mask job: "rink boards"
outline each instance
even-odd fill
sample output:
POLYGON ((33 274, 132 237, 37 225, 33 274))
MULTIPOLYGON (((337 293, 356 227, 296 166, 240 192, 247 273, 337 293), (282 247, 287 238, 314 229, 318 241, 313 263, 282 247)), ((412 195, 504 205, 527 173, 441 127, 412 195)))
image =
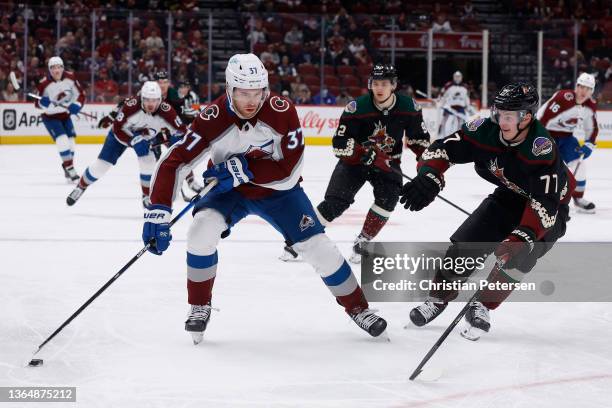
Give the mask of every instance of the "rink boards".
MULTIPOLYGON (((40 111, 31 103, 0 103, 0 117, 2 121, 0 128, 0 144, 45 144, 52 142, 42 122, 40 111)), ((297 106, 298 113, 307 144, 314 145, 331 145, 331 138, 337 126, 343 107, 311 106, 297 106)), ((83 111, 93 115, 94 119, 72 116, 79 143, 102 143, 108 129, 97 129, 98 120, 112 110, 115 105, 111 104, 99 104, 86 104, 83 111)), ((597 112, 597 119, 599 126, 599 135, 597 139, 599 147, 612 147, 612 111, 604 110, 597 112)), ((427 127, 432 135, 436 135, 439 122, 439 114, 437 108, 424 105, 423 114, 427 127)), ((489 116, 489 110, 480 110, 480 116, 489 116)))

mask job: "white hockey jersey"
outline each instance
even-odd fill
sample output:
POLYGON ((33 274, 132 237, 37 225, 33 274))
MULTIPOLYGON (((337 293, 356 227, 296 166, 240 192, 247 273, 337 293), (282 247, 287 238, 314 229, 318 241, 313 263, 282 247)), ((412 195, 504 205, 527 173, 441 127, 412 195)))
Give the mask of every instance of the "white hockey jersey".
POLYGON ((46 96, 51 100, 51 104, 46 108, 42 106, 38 100, 35 102, 35 106, 44 110, 43 117, 54 119, 64 120, 69 117, 69 113, 67 109, 56 104, 67 106, 73 103, 83 106, 85 102, 85 92, 72 72, 64 71, 60 80, 56 81, 49 76, 42 79, 37 86, 38 93, 41 97, 46 96))

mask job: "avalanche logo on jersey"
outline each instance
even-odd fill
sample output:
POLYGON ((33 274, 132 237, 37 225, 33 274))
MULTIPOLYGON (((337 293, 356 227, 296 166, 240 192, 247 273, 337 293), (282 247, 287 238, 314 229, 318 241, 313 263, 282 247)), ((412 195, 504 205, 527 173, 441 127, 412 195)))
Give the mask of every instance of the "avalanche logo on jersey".
POLYGON ((311 216, 304 214, 301 220, 299 225, 300 229, 301 232, 305 231, 307 228, 316 226, 315 225, 315 221, 311 216))
POLYGON ((375 128, 373 134, 367 138, 368 140, 373 143, 380 148, 383 152, 388 153, 392 151, 395 144, 395 140, 390 136, 388 134, 386 130, 386 126, 383 126, 379 120, 378 124, 375 124, 375 128))
POLYGON ((506 187, 515 192, 526 197, 530 197, 527 193, 514 183, 507 179, 507 178, 504 174, 504 168, 500 168, 498 164, 497 158, 489 162, 489 169, 491 173, 503 183, 506 187))
POLYGON ((58 104, 67 103, 71 101, 72 100, 73 92, 69 89, 65 90, 63 90, 58 93, 56 101, 58 104))
POLYGON ((260 146, 250 145, 246 151, 243 155, 248 159, 270 159, 272 156, 274 151, 273 146, 273 141, 271 140, 260 146))
POLYGON ((538 137, 534 140, 532 150, 533 154, 537 156, 544 155, 545 155, 551 152, 553 148, 552 142, 547 138, 543 137, 538 137))

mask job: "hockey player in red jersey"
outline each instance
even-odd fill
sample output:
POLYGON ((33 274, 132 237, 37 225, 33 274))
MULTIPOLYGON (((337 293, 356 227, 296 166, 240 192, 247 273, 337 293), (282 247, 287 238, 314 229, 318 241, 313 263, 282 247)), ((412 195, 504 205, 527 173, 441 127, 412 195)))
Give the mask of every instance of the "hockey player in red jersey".
POLYGON ((85 102, 85 93, 75 76, 72 72, 65 71, 63 61, 59 56, 49 58, 48 64, 49 74, 38 83, 37 90, 41 98, 36 100, 35 105, 45 110, 42 116, 42 121, 56 144, 62 161, 62 166, 66 179, 72 182, 78 181, 79 177, 73 166, 76 133, 70 115, 75 115, 79 113, 85 102))
POLYGON ((577 184, 576 189, 572 196, 575 205, 580 212, 595 213, 595 204, 583 198, 586 185, 586 165, 585 160, 589 158, 595 147, 598 133, 598 126, 596 118, 597 104, 592 96, 595 85, 595 79, 593 75, 587 73, 583 73, 577 78, 575 90, 567 89, 558 91, 539 109, 537 115, 539 119, 556 141, 563 159, 574 174, 577 184), (575 134, 581 125, 584 132, 584 143, 581 147, 575 134))
POLYGON ((386 328, 386 322, 368 308, 368 304, 351 269, 336 247, 326 235, 310 201, 300 186, 304 147, 304 139, 295 107, 288 100, 269 92, 267 70, 254 54, 237 54, 230 58, 226 70, 226 94, 211 102, 193 122, 183 140, 175 144, 160 162, 153 177, 151 187, 151 205, 145 212, 143 235, 144 243, 154 240, 150 251, 159 255, 168 248, 171 238, 169 227, 173 197, 181 168, 193 166, 209 154, 211 163, 203 179, 217 179, 218 184, 194 206, 194 219, 187 236, 187 277, 188 303, 192 306, 184 328, 192 334, 194 343, 200 343, 210 318, 213 285, 218 263, 217 246, 220 239, 228 236, 232 227, 249 214, 258 215, 280 232, 285 239, 296 243, 293 247, 319 274, 328 288, 356 324, 373 336, 379 336, 386 328))
POLYGON ((126 100, 113 123, 98 157, 84 172, 77 186, 69 195, 66 200, 69 206, 74 205, 88 187, 102 177, 112 166, 116 164, 119 158, 128 147, 133 148, 137 156, 140 169, 140 180, 142 191, 143 205, 147 206, 148 202, 150 181, 156 162, 155 156, 150 148, 151 142, 163 129, 183 134, 187 130, 174 110, 170 105, 162 101, 161 89, 156 82, 150 81, 144 83, 140 93, 140 97, 133 97, 126 100))

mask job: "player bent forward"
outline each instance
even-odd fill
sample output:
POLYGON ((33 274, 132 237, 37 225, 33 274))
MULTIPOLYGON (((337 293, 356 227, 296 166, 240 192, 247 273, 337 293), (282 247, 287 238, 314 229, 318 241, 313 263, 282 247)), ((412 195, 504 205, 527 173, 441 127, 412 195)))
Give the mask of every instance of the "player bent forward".
MULTIPOLYGON (((479 176, 498 186, 462 224, 451 237, 452 244, 444 257, 454 258, 475 258, 492 252, 505 262, 503 270, 494 269, 488 280, 493 284, 518 282, 554 244, 565 233, 569 210, 568 204, 576 182, 561 158, 558 148, 553 139, 535 116, 539 97, 532 85, 517 83, 506 86, 495 96, 491 119, 477 119, 465 125, 457 132, 433 143, 423 154, 417 166, 418 174, 413 181, 404 185, 400 202, 413 211, 418 211, 431 203, 444 186, 444 173, 452 164, 473 162, 479 176)), ((475 340, 490 329, 489 311, 498 307, 513 290, 484 289, 480 294, 481 301, 473 301, 464 317, 467 323, 461 333, 466 339, 475 340)), ((415 325, 422 326, 436 318, 459 293, 452 290, 432 290, 428 300, 411 311, 410 318, 415 325)), ((453 270, 437 270, 434 282, 441 283, 466 280, 472 271, 459 275, 453 270)))
POLYGON ((184 134, 186 128, 172 107, 162 100, 161 90, 158 84, 152 81, 148 81, 143 84, 139 97, 133 97, 126 100, 112 125, 112 129, 108 132, 103 146, 96 160, 85 170, 77 185, 66 198, 67 205, 72 206, 78 201, 88 187, 105 175, 112 166, 116 165, 118 160, 128 147, 132 147, 138 158, 143 207, 149 204, 149 191, 151 176, 156 164, 156 159, 151 149, 151 142, 159 138, 158 134, 164 129, 177 133, 184 134))
POLYGON ((184 139, 173 146, 160 162, 152 179, 151 192, 152 205, 146 212, 142 238, 146 242, 155 239, 150 251, 159 255, 168 248, 171 238, 169 227, 172 201, 179 170, 186 165, 192 167, 209 152, 212 165, 204 174, 205 179, 215 178, 219 182, 206 196, 195 205, 193 222, 188 232, 187 245, 187 278, 188 300, 191 310, 184 328, 193 335, 194 344, 200 342, 210 318, 212 293, 218 263, 217 246, 220 239, 229 235, 231 227, 250 214, 258 215, 268 222, 288 240, 295 242, 294 249, 318 272, 329 289, 356 324, 373 336, 379 336, 386 328, 386 321, 372 312, 351 269, 336 247, 324 233, 324 228, 317 218, 311 203, 299 184, 303 161, 304 141, 295 107, 287 100, 269 92, 267 70, 254 54, 236 54, 229 60, 226 70, 226 94, 211 103, 194 121, 184 139))

